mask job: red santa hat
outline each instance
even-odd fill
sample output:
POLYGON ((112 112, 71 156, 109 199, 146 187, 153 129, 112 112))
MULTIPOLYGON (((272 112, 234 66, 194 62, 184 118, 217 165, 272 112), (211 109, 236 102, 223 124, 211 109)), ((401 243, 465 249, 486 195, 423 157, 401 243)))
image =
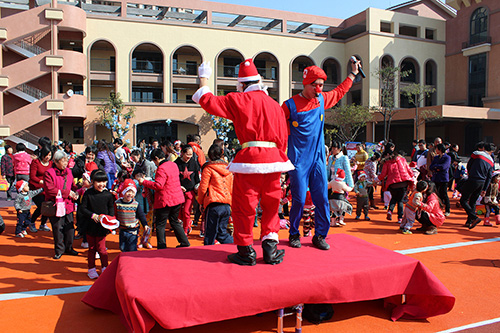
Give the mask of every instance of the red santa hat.
POLYGON ((367 177, 366 173, 362 171, 363 172, 361 172, 358 174, 358 178, 365 177, 366 178, 367 177))
POLYGON ((310 84, 314 82, 318 79, 322 79, 326 81, 327 77, 326 73, 320 68, 316 66, 310 66, 306 68, 305 68, 303 72, 303 80, 302 82, 304 86, 308 84, 310 84))
POLYGON ((92 173, 93 170, 97 170, 98 168, 97 164, 93 161, 85 164, 85 169, 89 174, 92 173))
POLYGON ((181 140, 178 140, 174 141, 174 146, 178 144, 180 144, 178 145, 182 144, 181 140))
POLYGON ((107 229, 112 230, 117 228, 120 226, 120 222, 116 219, 116 217, 103 214, 99 215, 99 220, 102 226, 107 229))
POLYGON ((22 192, 25 186, 29 183, 24 180, 20 180, 16 182, 16 188, 19 193, 22 192))
POLYGON ((242 62, 239 66, 238 82, 242 82, 257 81, 261 80, 261 76, 260 76, 254 63, 252 59, 246 59, 246 60, 242 62))
POLYGON ((120 198, 123 198, 128 191, 133 191, 135 196, 136 192, 137 194, 137 189, 135 184, 133 180, 131 179, 126 179, 120 187, 120 191, 119 192, 120 198))
POLYGON ((417 167, 417 163, 415 161, 411 161, 413 162, 410 162, 409 167, 412 168, 416 168, 417 167))
POLYGON ((344 181, 345 177, 345 171, 341 169, 338 169, 337 171, 335 180, 338 181, 344 181))

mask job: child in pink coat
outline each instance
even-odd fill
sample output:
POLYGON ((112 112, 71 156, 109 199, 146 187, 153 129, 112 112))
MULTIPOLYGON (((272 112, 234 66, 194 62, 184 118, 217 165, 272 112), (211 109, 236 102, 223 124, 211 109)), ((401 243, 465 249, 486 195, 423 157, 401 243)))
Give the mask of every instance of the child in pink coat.
POLYGON ((13 156, 14 173, 16 177, 16 181, 22 180, 29 181, 30 167, 33 160, 30 155, 26 151, 26 146, 22 143, 18 143, 16 146, 16 152, 13 156))

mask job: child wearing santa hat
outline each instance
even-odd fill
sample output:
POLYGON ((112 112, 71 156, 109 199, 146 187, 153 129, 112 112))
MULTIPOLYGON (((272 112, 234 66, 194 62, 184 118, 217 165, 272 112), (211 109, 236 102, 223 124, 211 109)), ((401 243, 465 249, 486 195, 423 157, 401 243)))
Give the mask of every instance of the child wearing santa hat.
POLYGON ((120 222, 119 239, 119 247, 122 252, 137 251, 138 234, 139 230, 139 224, 142 225, 146 233, 149 233, 149 227, 147 224, 147 220, 143 210, 135 198, 137 190, 134 180, 128 179, 123 183, 119 193, 120 198, 115 202, 116 212, 116 219, 120 222))
POLYGON ((91 174, 93 187, 85 191, 79 209, 81 213, 82 225, 85 231, 89 247, 88 254, 88 277, 94 279, 99 276, 96 270, 95 260, 96 258, 96 252, 99 254, 101 262, 101 273, 105 270, 108 264, 108 255, 105 242, 106 236, 109 232, 108 228, 102 225, 100 217, 104 215, 114 216, 114 196, 108 191, 106 186, 108 181, 107 175, 103 170, 98 170, 91 174))
POLYGON ((331 219, 330 226, 339 227, 345 225, 344 218, 345 213, 352 214, 352 206, 347 200, 345 194, 351 191, 353 188, 349 186, 345 183, 345 171, 339 168, 337 171, 336 177, 328 183, 328 195, 330 207, 331 219))
POLYGON ((24 238, 27 234, 26 229, 29 228, 30 232, 37 232, 37 230, 34 223, 31 222, 31 215, 30 211, 33 201, 32 199, 37 195, 43 191, 43 188, 32 191, 29 190, 29 183, 24 180, 19 180, 16 184, 16 188, 18 192, 14 205, 17 213, 17 221, 15 233, 17 237, 24 238))
POLYGON ((368 188, 374 184, 367 180, 367 177, 364 171, 361 171, 358 175, 358 179, 354 186, 353 191, 355 192, 357 205, 356 206, 356 220, 360 220, 361 215, 362 210, 365 216, 365 220, 369 221, 370 219, 368 215, 369 209, 369 199, 368 188))

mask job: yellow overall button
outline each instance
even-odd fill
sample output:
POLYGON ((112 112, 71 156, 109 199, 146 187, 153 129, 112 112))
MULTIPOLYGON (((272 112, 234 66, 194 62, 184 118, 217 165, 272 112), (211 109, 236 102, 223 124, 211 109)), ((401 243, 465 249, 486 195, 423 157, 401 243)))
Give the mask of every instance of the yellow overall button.
POLYGON ((320 121, 323 121, 323 114, 321 114, 320 119, 320 121))
POLYGON ((293 121, 292 124, 294 127, 298 127, 299 125, 297 121, 293 121))

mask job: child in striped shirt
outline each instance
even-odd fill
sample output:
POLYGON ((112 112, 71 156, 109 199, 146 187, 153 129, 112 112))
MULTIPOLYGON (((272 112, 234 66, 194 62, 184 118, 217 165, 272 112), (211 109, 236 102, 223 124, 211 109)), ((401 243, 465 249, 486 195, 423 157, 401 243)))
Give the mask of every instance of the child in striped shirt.
POLYGON ((144 213, 138 202, 134 199, 137 191, 135 184, 131 179, 126 179, 119 194, 120 198, 115 203, 115 214, 117 219, 120 223, 119 238, 119 247, 122 252, 137 251, 138 233, 140 224, 144 227, 145 231, 148 231, 149 227, 144 213))

